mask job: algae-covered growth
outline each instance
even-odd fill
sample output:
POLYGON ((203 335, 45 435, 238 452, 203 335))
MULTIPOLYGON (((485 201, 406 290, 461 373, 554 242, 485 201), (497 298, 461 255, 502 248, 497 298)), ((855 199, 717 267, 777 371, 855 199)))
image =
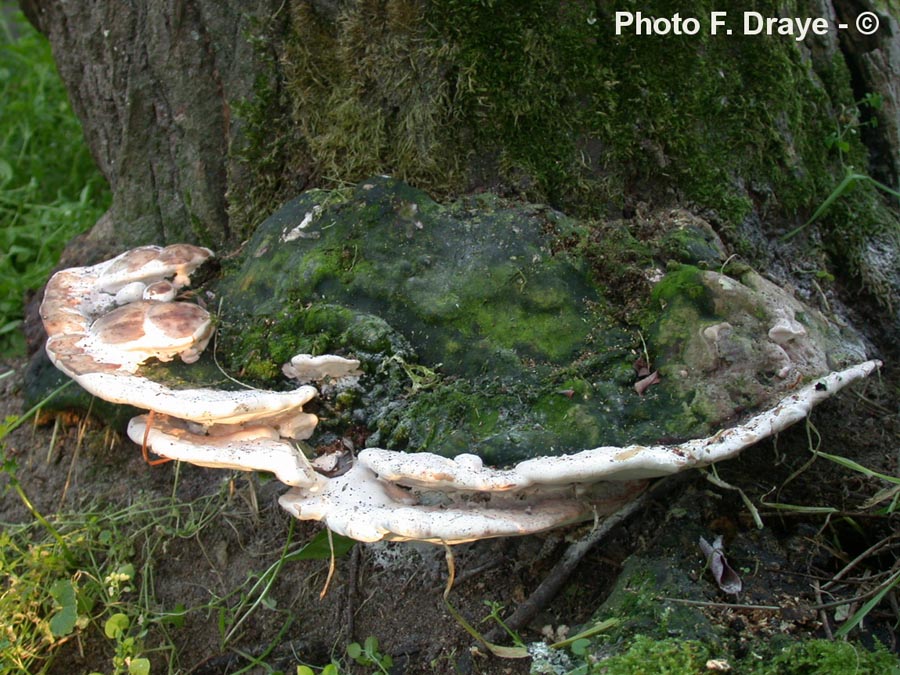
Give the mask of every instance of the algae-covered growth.
MULTIPOLYGON (((497 464, 599 446, 703 435, 741 410, 763 406, 785 388, 788 368, 799 368, 794 378, 828 371, 819 345, 803 356, 790 345, 769 344, 766 332, 782 313, 793 321, 799 307, 772 289, 754 290, 755 276, 739 280, 703 268, 723 256, 712 232, 673 213, 648 242, 634 242, 647 253, 620 260, 621 242, 607 249, 592 229, 542 205, 513 205, 486 193, 441 206, 422 192, 390 178, 374 178, 343 192, 310 191, 296 198, 263 223, 243 251, 236 269, 227 272, 215 292, 220 298, 219 356, 227 367, 245 378, 269 383, 279 376, 280 365, 296 353, 337 353, 361 360, 365 372, 357 391, 323 402, 321 430, 344 434, 351 425, 368 427, 368 445, 449 455, 472 451, 497 464), (657 279, 654 290, 636 298, 634 325, 621 315, 616 277, 657 279), (637 394, 635 361, 648 359, 663 375, 661 383, 637 394), (661 268, 674 247, 692 265, 676 264, 666 275, 661 268), (729 359, 737 346, 756 341, 766 348, 742 350, 742 359, 729 359), (646 332, 646 354, 637 320, 646 332)), ((832 333, 822 318, 808 319, 810 343, 821 343, 832 333)))

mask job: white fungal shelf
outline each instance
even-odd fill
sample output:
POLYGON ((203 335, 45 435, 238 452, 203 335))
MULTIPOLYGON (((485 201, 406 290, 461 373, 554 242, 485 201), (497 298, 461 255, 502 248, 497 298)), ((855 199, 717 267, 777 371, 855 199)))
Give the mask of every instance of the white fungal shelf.
MULTIPOLYGON (((491 537, 528 534, 611 513, 643 491, 647 480, 723 460, 807 417, 815 405, 878 369, 882 362, 871 360, 821 376, 741 424, 702 438, 674 445, 599 447, 568 455, 536 457, 505 468, 486 467, 479 456, 469 453, 450 458, 424 452, 410 453, 374 448, 363 449, 343 473, 327 471, 319 459, 310 461, 292 440, 309 438, 318 418, 302 409, 318 392, 312 383, 354 381, 360 377, 359 361, 334 355, 298 355, 283 367, 285 375, 303 384, 291 391, 174 389, 138 374, 140 364, 150 359, 195 361, 210 340, 214 326, 207 311, 195 304, 176 300, 177 291, 190 284, 190 275, 213 254, 208 249, 183 244, 166 247, 144 246, 97 265, 62 270, 49 281, 40 312, 49 336, 46 349, 52 362, 89 392, 104 399, 152 411, 130 421, 128 435, 162 457, 207 467, 271 472, 291 489, 279 499, 282 506, 296 518, 321 521, 335 532, 364 541, 411 540, 451 544, 491 537)), ((767 338, 779 345, 803 333, 801 325, 783 318, 771 327, 767 338)))

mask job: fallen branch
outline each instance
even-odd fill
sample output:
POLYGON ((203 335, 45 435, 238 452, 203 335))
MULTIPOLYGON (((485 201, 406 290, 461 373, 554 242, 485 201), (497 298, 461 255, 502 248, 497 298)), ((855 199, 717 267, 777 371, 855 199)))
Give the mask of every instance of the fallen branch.
MULTIPOLYGON (((668 492, 673 487, 678 476, 674 476, 659 481, 650 489, 605 519, 584 538, 570 545, 562 557, 533 593, 519 605, 510 617, 504 620, 505 625, 512 631, 518 631, 527 624, 556 597, 561 588, 587 553, 621 524, 646 507, 649 502, 664 491, 668 492)), ((499 640, 504 636, 497 627, 485 634, 485 639, 492 642, 499 640)))

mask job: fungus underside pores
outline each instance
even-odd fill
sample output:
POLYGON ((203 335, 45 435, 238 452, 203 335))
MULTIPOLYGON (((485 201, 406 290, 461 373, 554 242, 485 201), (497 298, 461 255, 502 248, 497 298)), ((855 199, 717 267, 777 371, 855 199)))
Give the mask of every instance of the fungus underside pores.
MULTIPOLYGON (((309 458, 292 441, 311 437, 319 419, 302 408, 317 395, 316 383, 334 387, 360 379, 359 360, 342 356, 299 354, 284 366, 284 374, 298 383, 289 391, 179 387, 148 377, 142 364, 150 360, 196 362, 214 333, 212 318, 200 304, 177 299, 178 292, 190 284, 190 275, 214 254, 207 249, 181 244, 166 247, 144 246, 97 265, 62 270, 49 281, 40 313, 48 334, 46 350, 52 363, 94 396, 148 410, 152 414, 135 417, 128 426, 129 438, 148 447, 157 455, 206 467, 268 471, 291 488, 280 499, 281 506, 297 518, 319 520, 336 532, 362 541, 411 540, 451 544, 491 537, 533 533, 613 512, 642 492, 649 479, 722 460, 808 416, 812 407, 853 381, 873 373, 881 364, 873 359, 814 379, 743 423, 706 437, 672 445, 637 445, 596 448, 559 456, 536 456, 507 467, 489 467, 474 453, 449 458, 426 452, 405 452, 372 447, 361 450, 344 471, 334 471, 327 457, 309 458)), ((803 329, 782 318, 772 326, 768 338, 776 344, 795 338, 803 329)))

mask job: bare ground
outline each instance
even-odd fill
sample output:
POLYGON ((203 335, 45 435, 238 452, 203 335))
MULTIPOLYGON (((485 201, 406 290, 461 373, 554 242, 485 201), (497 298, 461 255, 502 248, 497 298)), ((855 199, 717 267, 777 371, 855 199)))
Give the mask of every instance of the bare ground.
MULTIPOLYGON (((174 645, 175 651, 152 652, 153 671, 199 674, 282 671, 290 674, 302 662, 321 667, 332 658, 343 660, 342 672, 367 673, 375 669, 350 663, 344 656, 347 644, 374 635, 395 663, 392 673, 482 673, 489 675, 528 673, 529 659, 507 660, 488 655, 450 614, 441 597, 448 574, 442 548, 396 544, 361 546, 338 560, 326 594, 327 560, 285 562, 262 604, 245 619, 223 646, 222 633, 233 626, 248 580, 277 562, 290 534, 294 549, 321 530, 312 523, 292 523, 275 502, 284 486, 253 475, 221 472, 176 464, 148 467, 132 442, 95 421, 61 417, 23 426, 6 438, 7 453, 18 462, 18 478, 41 512, 47 515, 105 504, 120 506, 176 496, 179 503, 215 504, 215 511, 197 530, 167 539, 151 553, 135 546, 135 567, 145 570, 154 610, 188 607, 182 626, 149 632, 144 646, 174 645)), ((696 472, 617 529, 591 550, 547 608, 519 632, 527 642, 589 622, 612 588, 624 562, 634 553, 666 560, 692 584, 696 596, 677 599, 697 603, 739 652, 757 639, 773 635, 825 636, 837 626, 833 608, 815 609, 826 602, 863 594, 875 585, 865 580, 896 565, 896 540, 879 556, 868 556, 846 573, 857 585, 835 588, 829 596, 816 591, 865 549, 898 533, 898 515, 877 516, 862 503, 885 484, 821 459, 797 475, 809 457, 807 430, 800 425, 773 442, 763 443, 718 468, 721 478, 744 490, 762 512, 766 527, 758 531, 737 493, 712 486, 696 472), (741 572, 746 590, 738 600, 722 595, 704 570, 695 534, 724 534, 732 565, 741 572), (769 502, 836 507, 838 513, 827 516, 774 511, 769 502), (741 608, 734 604, 779 607, 779 611, 741 608)), ((449 600, 481 632, 493 628, 486 601, 500 603, 506 615, 529 596, 583 528, 537 536, 481 542, 454 548, 457 579, 449 600)), ((896 375, 885 375, 846 392, 817 409, 813 417, 823 451, 850 457, 886 474, 897 475, 900 419, 891 392, 897 392, 896 375)), ((113 648, 97 626, 62 647, 51 673, 108 671, 113 648)), ((890 628, 898 619, 896 597, 889 596, 868 618, 864 637, 874 635, 896 652, 898 645, 890 628)), ((0 372, 14 368, 15 375, 1 380, 3 415, 20 415, 23 360, 3 363, 0 372)), ((30 517, 16 494, 3 492, 0 522, 20 522, 30 517)))

